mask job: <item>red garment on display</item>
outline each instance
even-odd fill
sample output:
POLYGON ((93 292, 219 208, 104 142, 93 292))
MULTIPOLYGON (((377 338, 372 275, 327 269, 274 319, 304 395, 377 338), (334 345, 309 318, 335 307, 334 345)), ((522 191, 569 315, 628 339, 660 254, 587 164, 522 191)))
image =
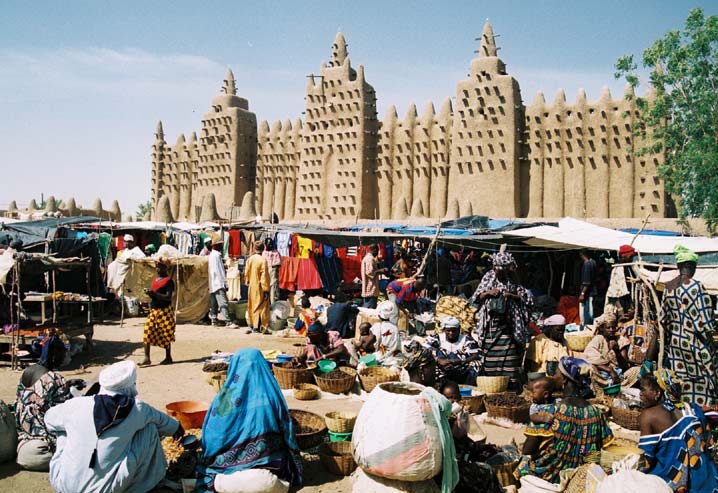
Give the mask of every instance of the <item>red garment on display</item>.
POLYGON ((229 242, 228 255, 232 258, 238 258, 241 254, 241 234, 240 230, 228 230, 229 238, 229 242))
POLYGON ((293 292, 297 290, 297 282, 299 270, 300 259, 292 257, 282 257, 279 272, 279 288, 293 292))
POLYGON ((297 281, 297 288, 303 291, 322 289, 323 285, 322 286, 321 278, 317 269, 316 264, 313 258, 308 259, 300 259, 297 281))
POLYGON ((337 255, 340 259, 342 264, 342 278, 345 284, 352 284, 356 278, 361 278, 361 261, 362 257, 361 255, 353 256, 347 256, 347 248, 337 248, 337 255))
POLYGON ((565 295, 560 297, 556 312, 563 315, 566 321, 566 324, 580 324, 579 303, 579 297, 565 295))

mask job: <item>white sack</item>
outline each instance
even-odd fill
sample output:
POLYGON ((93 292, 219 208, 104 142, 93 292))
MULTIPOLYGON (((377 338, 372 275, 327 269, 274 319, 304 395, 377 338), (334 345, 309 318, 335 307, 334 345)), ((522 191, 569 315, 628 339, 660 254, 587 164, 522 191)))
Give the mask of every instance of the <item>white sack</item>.
POLYGON ((352 493, 440 493, 441 489, 433 480, 417 481, 412 482, 406 481, 399 481, 382 478, 368 474, 360 469, 357 469, 352 478, 353 482, 352 493))
POLYGON ((217 474, 215 477, 215 491, 218 493, 287 493, 289 489, 289 483, 281 480, 275 475, 268 470, 260 469, 251 469, 228 474, 217 474))

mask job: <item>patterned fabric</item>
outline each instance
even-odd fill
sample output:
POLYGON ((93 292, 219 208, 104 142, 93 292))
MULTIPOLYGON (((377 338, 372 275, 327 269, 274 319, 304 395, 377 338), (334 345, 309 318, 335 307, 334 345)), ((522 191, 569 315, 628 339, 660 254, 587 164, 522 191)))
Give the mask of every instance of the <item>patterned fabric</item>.
POLYGON ((546 372, 546 363, 549 361, 559 361, 561 357, 568 356, 568 350, 564 344, 553 340, 544 334, 541 334, 530 341, 526 355, 526 360, 534 363, 534 371, 542 372, 546 372))
POLYGON ((670 412, 671 412, 677 408, 683 408, 684 404, 681 399, 682 397, 682 383, 671 370, 665 369, 659 369, 654 374, 659 385, 664 392, 666 397, 663 403, 663 407, 670 412))
POLYGON ((713 307, 710 298, 699 281, 693 280, 688 285, 681 284, 673 290, 666 293, 664 297, 661 316, 663 325, 666 329, 668 338, 667 353, 668 365, 683 382, 683 401, 709 407, 718 404, 718 353, 712 338, 713 329, 712 324, 713 307))
MULTIPOLYGON (((470 300, 473 304, 479 302, 480 293, 494 289, 498 289, 502 295, 505 291, 520 296, 520 301, 511 299, 507 300, 507 307, 506 320, 511 330, 510 334, 518 344, 524 345, 529 339, 531 333, 529 327, 529 317, 532 304, 532 297, 525 288, 514 283, 508 278, 503 282, 498 279, 494 270, 490 270, 483 277, 477 289, 470 300)), ((476 339, 481 341, 484 331, 488 330, 490 325, 495 325, 491 317, 498 317, 489 313, 488 299, 482 302, 477 314, 476 339)))
POLYGON ((480 357, 480 375, 495 376, 507 375, 511 377, 513 387, 517 384, 519 373, 523 367, 522 362, 523 346, 519 346, 509 332, 509 328, 504 318, 491 318, 489 326, 484 330, 482 339, 475 339, 478 345, 480 357))
POLYGON ((436 359, 448 359, 455 363, 450 367, 442 367, 437 364, 436 371, 439 382, 450 380, 460 383, 464 383, 468 379, 477 376, 480 368, 480 364, 478 360, 467 362, 467 359, 479 353, 479 347, 476 341, 470 335, 460 334, 456 342, 452 343, 447 340, 445 332, 436 335, 427 337, 426 344, 432 351, 436 359))
POLYGON ((155 308, 151 309, 146 320, 144 329, 143 344, 165 348, 175 341, 175 333, 176 325, 173 307, 169 306, 165 308, 155 308))
POLYGON ((295 438, 294 425, 285 400, 268 364, 257 349, 244 349, 237 352, 231 360, 225 384, 211 404, 203 425, 201 443, 204 456, 197 470, 198 481, 196 491, 201 493, 214 491, 214 479, 217 474, 227 474, 248 469, 267 469, 293 486, 302 486, 302 462, 295 438))
POLYGON ((64 379, 60 374, 53 371, 49 371, 44 374, 30 387, 25 387, 21 382, 17 387, 15 411, 18 434, 18 443, 37 439, 46 441, 54 451, 56 438, 47 431, 44 418, 46 413, 50 408, 63 402, 70 398, 69 390, 64 379))
POLYGON ((562 402, 555 405, 554 419, 551 429, 553 436, 552 441, 535 460, 525 455, 521 460, 514 474, 518 477, 530 475, 536 476, 553 483, 559 483, 559 474, 562 470, 577 467, 584 463, 584 459, 591 453, 598 452, 613 441, 613 435, 602 413, 596 408, 590 405, 581 407, 562 402))
POLYGON ((419 297, 419 293, 414 291, 414 285, 417 280, 411 279, 399 279, 389 283, 386 288, 387 295, 390 293, 396 295, 396 302, 399 303, 407 302, 407 303, 416 301, 419 297))
MULTIPOLYGON (((628 341, 630 345, 628 351, 628 358, 631 363, 636 364, 642 364, 645 360, 645 356, 650 343, 656 335, 656 331, 652 326, 648 326, 643 323, 638 323, 634 321, 630 321, 619 326, 618 333, 619 337, 628 341)), ((621 340, 618 345, 621 346, 621 340)))
MULTIPOLYGON (((552 429, 553 423, 537 423, 529 422, 524 431, 524 435, 528 437, 530 436, 542 438, 539 448, 539 453, 543 453, 552 441, 554 435, 552 429)), ((532 404, 530 410, 530 415, 539 414, 541 411, 547 413, 553 416, 556 409, 556 403, 550 403, 548 404, 532 404)))
POLYGON ((493 266, 496 267, 508 267, 515 264, 515 260, 512 254, 508 252, 497 252, 489 256, 493 266))
POLYGON ((672 426, 660 434, 646 435, 640 437, 639 446, 652 465, 648 472, 663 479, 674 492, 681 493, 696 493, 700 492, 713 493, 718 492, 718 473, 715 462, 709 454, 709 449, 713 444, 713 439, 704 414, 699 406, 692 404, 683 410, 683 416, 672 426))

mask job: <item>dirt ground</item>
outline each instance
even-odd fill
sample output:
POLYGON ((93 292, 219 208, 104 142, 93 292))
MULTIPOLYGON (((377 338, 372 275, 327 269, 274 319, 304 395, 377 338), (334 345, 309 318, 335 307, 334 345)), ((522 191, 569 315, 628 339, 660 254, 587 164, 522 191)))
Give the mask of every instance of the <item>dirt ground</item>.
MULTIPOLYGON (((232 351, 247 347, 262 349, 290 350, 293 344, 302 340, 294 338, 284 338, 268 335, 245 335, 242 330, 236 330, 197 325, 180 325, 177 330, 177 340, 172 349, 175 364, 167 366, 156 365, 164 358, 164 351, 154 347, 152 353, 153 366, 139 369, 138 382, 139 398, 162 410, 168 402, 184 400, 201 400, 210 402, 215 394, 201 370, 203 361, 215 350, 232 351)), ((94 349, 76 356, 68 367, 61 372, 65 378, 82 378, 88 381, 96 381, 99 373, 106 365, 127 359, 139 362, 142 358, 142 330, 144 318, 127 319, 121 328, 117 322, 95 327, 94 349)), ((305 455, 305 486, 299 491, 303 493, 351 492, 351 478, 340 478, 325 471, 317 456, 305 455)), ((53 491, 47 479, 47 474, 20 470, 12 463, 0 464, 0 491, 11 491, 41 493, 53 491)), ((363 403, 356 397, 307 401, 298 401, 288 396, 287 401, 290 408, 308 410, 321 415, 334 410, 358 411, 363 403)), ((0 371, 0 399, 7 403, 14 403, 16 386, 21 372, 15 372, 3 367, 0 371)), ((513 438, 519 441, 522 435, 515 431, 487 425, 482 425, 483 430, 490 443, 505 444, 513 438)))

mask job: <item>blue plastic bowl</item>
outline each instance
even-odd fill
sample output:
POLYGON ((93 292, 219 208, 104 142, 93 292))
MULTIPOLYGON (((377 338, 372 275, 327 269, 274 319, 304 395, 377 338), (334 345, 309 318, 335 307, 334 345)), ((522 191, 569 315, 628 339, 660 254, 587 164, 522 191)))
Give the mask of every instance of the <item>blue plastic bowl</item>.
POLYGON ((293 358, 293 356, 285 354, 280 354, 276 356, 276 361, 279 363, 284 363, 291 362, 293 358))
POLYGON ((473 389, 469 387, 466 387, 460 386, 459 390, 462 397, 470 397, 472 394, 473 389))

